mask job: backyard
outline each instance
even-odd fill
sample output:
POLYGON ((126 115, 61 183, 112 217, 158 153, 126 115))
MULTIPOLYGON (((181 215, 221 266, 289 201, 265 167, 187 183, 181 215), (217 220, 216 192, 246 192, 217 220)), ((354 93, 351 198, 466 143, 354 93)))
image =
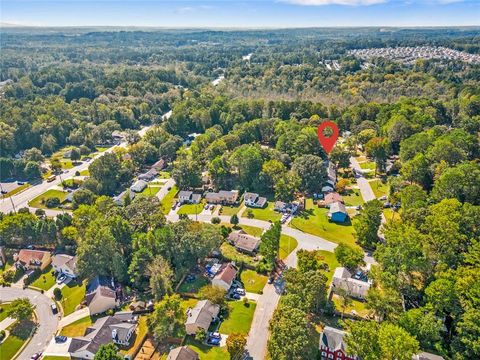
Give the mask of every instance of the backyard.
POLYGON ((319 208, 313 205, 312 199, 307 199, 307 203, 306 210, 297 216, 294 217, 290 224, 291 227, 310 234, 316 235, 330 241, 337 243, 346 243, 353 246, 357 246, 354 239, 354 228, 349 220, 343 224, 331 223, 327 217, 328 209, 324 208, 319 208))
POLYGON ((52 266, 50 265, 39 275, 37 279, 30 284, 31 286, 45 290, 45 291, 49 289, 55 284, 56 280, 55 276, 52 274, 53 270, 52 266))
POLYGON ((262 275, 252 270, 245 269, 241 272, 240 279, 243 284, 246 291, 253 293, 261 294, 263 289, 267 282, 267 276, 262 275))
POLYGON ((234 246, 233 246, 227 242, 225 242, 220 246, 220 251, 225 258, 229 260, 234 261, 238 264, 242 262, 249 265, 254 266, 258 263, 258 261, 254 261, 252 256, 242 253, 237 251, 234 246))
POLYGON ((256 306, 256 302, 250 301, 246 304, 243 303, 243 301, 233 301, 228 303, 228 307, 229 309, 228 314, 224 321, 221 324, 218 331, 223 334, 241 333, 246 335, 249 332, 256 306))
POLYGON ((57 197, 60 201, 60 203, 64 202, 66 197, 69 193, 62 191, 53 189, 49 189, 51 190, 48 190, 42 194, 36 197, 29 202, 28 205, 34 208, 47 208, 45 205, 45 201, 48 199, 57 197))
POLYGON ((168 214, 170 211, 172 207, 174 200, 176 193, 177 195, 178 190, 176 186, 173 186, 168 192, 162 200, 161 203, 163 211, 164 214, 168 214))
POLYGON ((250 213, 252 214, 254 219, 256 219, 266 221, 271 221, 273 222, 277 220, 280 220, 281 216, 281 214, 273 210, 274 206, 274 202, 268 202, 267 206, 264 208, 253 208, 249 207, 243 212, 242 217, 248 217, 249 212, 250 213))
POLYGON ((189 346, 193 350, 199 354, 199 360, 229 360, 230 356, 228 352, 226 347, 221 347, 209 346, 204 344, 197 341, 193 338, 189 336, 184 344, 189 346))
POLYGON ((342 302, 341 298, 337 295, 334 294, 332 298, 333 304, 334 302, 335 307, 338 312, 343 312, 346 314, 352 314, 357 315, 363 317, 367 316, 370 310, 366 309, 366 303, 358 300, 352 299, 350 297, 349 302, 347 307, 346 305, 345 311, 344 311, 342 302))
POLYGON ((209 284, 209 281, 205 276, 196 274, 194 280, 188 283, 185 279, 178 289, 178 292, 183 293, 197 293, 199 289, 208 284, 209 284))
POLYGON ((84 281, 80 286, 76 281, 72 281, 67 284, 61 289, 62 295, 61 303, 63 308, 64 314, 66 316, 74 312, 77 306, 83 301, 85 296, 86 285, 84 281))

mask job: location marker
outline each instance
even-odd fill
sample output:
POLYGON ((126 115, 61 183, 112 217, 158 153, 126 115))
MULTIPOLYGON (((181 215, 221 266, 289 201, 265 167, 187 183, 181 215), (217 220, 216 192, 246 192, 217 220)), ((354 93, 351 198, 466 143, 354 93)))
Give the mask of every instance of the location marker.
POLYGON ((337 140, 339 133, 339 132, 338 128, 336 124, 330 121, 323 121, 318 127, 317 132, 319 141, 326 153, 329 154, 333 148, 337 140), (331 128, 333 133, 330 137, 325 136, 323 132, 325 128, 331 128))

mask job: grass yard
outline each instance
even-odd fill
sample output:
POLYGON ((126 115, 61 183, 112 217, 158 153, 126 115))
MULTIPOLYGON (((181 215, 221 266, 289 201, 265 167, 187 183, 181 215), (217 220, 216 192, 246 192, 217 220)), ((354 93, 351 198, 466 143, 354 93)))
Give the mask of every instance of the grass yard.
POLYGON ((246 335, 249 332, 256 306, 255 302, 251 301, 246 305, 241 301, 233 301, 228 303, 229 310, 228 314, 226 318, 221 324, 218 331, 223 334, 241 333, 246 335))
POLYGON ((282 234, 280 239, 280 243, 279 248, 280 246, 279 255, 280 259, 284 259, 297 247, 298 243, 296 239, 290 236, 282 234))
POLYGON ((273 222, 277 220, 280 220, 281 216, 281 214, 273 210, 274 206, 274 202, 268 202, 268 205, 264 208, 253 208, 249 207, 243 212, 242 217, 248 217, 248 215, 247 215, 250 210, 253 215, 253 218, 256 219, 266 221, 271 221, 273 222))
POLYGON ((182 299, 181 305, 180 305, 184 314, 185 314, 185 320, 186 318, 186 313, 189 307, 190 308, 194 308, 198 301, 198 300, 193 298, 189 298, 187 299, 182 299))
POLYGON ((315 235, 336 243, 345 243, 352 246, 356 246, 354 238, 354 230, 350 220, 343 224, 334 223, 329 221, 327 217, 328 209, 324 208, 319 208, 313 205, 312 199, 307 199, 306 210, 298 216, 294 217, 289 226, 298 230, 315 235))
POLYGON ((171 174, 170 173, 165 171, 161 171, 158 176, 158 177, 163 179, 167 179, 171 178, 171 174))
POLYGON ((223 215, 227 216, 231 216, 238 213, 240 209, 240 206, 221 206, 220 214, 223 215))
MULTIPOLYGON (((366 307, 366 303, 364 302, 353 299, 349 299, 351 300, 351 304, 350 305, 346 307, 345 311, 346 315, 348 313, 352 314, 353 312, 357 315, 364 317, 368 315, 369 311, 366 307)), ((337 311, 341 312, 343 311, 342 302, 340 297, 334 294, 332 298, 332 300, 334 304, 337 311)))
POLYGON ((83 176, 90 176, 90 174, 88 169, 89 168, 85 169, 81 171, 80 170, 80 175, 83 176))
POLYGON ((176 193, 177 195, 178 189, 176 186, 173 186, 165 196, 162 200, 161 203, 163 211, 164 214, 168 214, 170 211, 172 207, 174 200, 176 193))
POLYGON ((89 316, 80 319, 66 326, 61 329, 60 334, 61 335, 69 337, 74 337, 83 336, 85 332, 86 329, 93 323, 93 319, 89 316))
POLYGON ((61 303, 64 311, 64 317, 74 312, 77 306, 84 300, 86 288, 85 280, 80 286, 76 281, 71 281, 67 284, 61 289, 62 295, 61 303))
POLYGON ((318 250, 317 253, 317 257, 319 261, 327 264, 329 269, 329 271, 326 275, 328 279, 329 284, 332 280, 335 269, 340 266, 340 265, 337 260, 334 253, 323 250, 318 250))
POLYGON ((58 197, 59 198, 61 203, 63 202, 68 194, 69 193, 62 191, 53 189, 49 189, 51 190, 48 190, 42 194, 36 197, 29 202, 28 205, 35 208, 47 208, 44 204, 45 200, 49 199, 50 198, 58 197))
POLYGON ((363 161, 365 162, 360 162, 359 164, 361 168, 361 169, 368 170, 375 170, 376 166, 375 162, 369 161, 363 161))
POLYGON ((347 190, 345 195, 342 195, 344 202, 346 206, 355 206, 362 205, 364 202, 359 189, 351 189, 347 190))
POLYGON ((229 360, 230 356, 228 352, 226 347, 221 347, 209 346, 201 343, 197 341, 195 341, 193 337, 189 336, 184 344, 187 345, 193 350, 198 353, 200 360, 229 360))
POLYGON ((390 208, 385 208, 387 209, 383 209, 383 213, 387 221, 396 221, 400 220, 400 216, 399 212, 395 211, 394 211, 390 208))
POLYGON ((149 184, 140 194, 140 195, 149 196, 155 196, 161 188, 161 186, 157 185, 151 185, 149 184))
POLYGON ((10 304, 8 303, 4 304, 0 304, 0 322, 4 320, 7 316, 7 312, 10 307, 10 304))
POLYGON ((6 340, 0 345, 0 360, 11 360, 14 356, 28 339, 32 333, 33 328, 35 327, 35 323, 29 320, 25 320, 11 325, 9 329, 10 333, 6 340))
POLYGON ((267 276, 261 275, 252 270, 244 269, 240 276, 241 281, 243 284, 246 291, 253 293, 261 294, 263 289, 266 284, 268 279, 267 276))
POLYGON ((178 292, 183 293, 196 293, 200 290, 199 289, 208 284, 209 284, 209 280, 205 277, 203 275, 199 275, 197 274, 195 279, 194 281, 189 283, 185 281, 182 283, 178 289, 178 292))
POLYGON ((237 225, 241 228, 248 234, 256 237, 260 237, 262 234, 264 230, 264 229, 256 227, 245 225, 237 225))
POLYGON ((204 207, 206 203, 205 199, 201 199, 203 200, 198 204, 187 204, 181 205, 181 206, 177 212, 177 214, 186 214, 191 215, 200 214, 203 210, 204 207))
POLYGON ((55 276, 52 274, 53 270, 52 266, 50 265, 40 275, 35 281, 30 284, 31 286, 45 290, 45 291, 49 289, 55 284, 56 280, 55 276))
POLYGON ((232 245, 227 242, 225 242, 220 246, 220 251, 224 257, 232 261, 234 261, 238 264, 239 263, 244 263, 255 267, 258 262, 254 261, 252 256, 247 255, 237 251, 232 245))
POLYGON ((388 191, 388 186, 387 184, 382 182, 382 181, 378 179, 376 180, 370 181, 369 183, 374 193, 374 194, 377 198, 387 195, 388 191))

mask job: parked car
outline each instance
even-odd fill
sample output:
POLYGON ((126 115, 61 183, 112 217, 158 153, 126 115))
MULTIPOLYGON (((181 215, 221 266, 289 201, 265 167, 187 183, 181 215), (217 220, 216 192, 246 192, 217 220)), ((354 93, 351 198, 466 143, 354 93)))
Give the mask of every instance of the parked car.
POLYGON ((382 196, 378 198, 380 201, 384 201, 388 199, 387 198, 384 194, 384 196, 382 196))
POLYGON ((215 208, 215 205, 213 204, 211 206, 210 204, 210 209, 212 212, 215 208))
POLYGON ((66 336, 58 335, 60 336, 55 336, 55 338, 54 338, 56 343, 63 343, 67 341, 67 337, 66 336))
POLYGON ((391 206, 392 205, 388 202, 386 202, 383 204, 383 208, 390 208, 391 206))
POLYGON ((58 309, 55 303, 51 304, 51 309, 53 314, 57 314, 58 313, 58 309))
POLYGON ((207 344, 215 346, 219 346, 221 341, 221 339, 220 338, 216 338, 210 337, 209 339, 208 337, 207 344))
POLYGON ((357 205, 355 208, 357 211, 362 210, 362 206, 361 205, 357 205))
POLYGON ((174 211, 177 206, 177 202, 174 202, 172 206, 172 211, 173 209, 174 211))
POLYGON ((241 295, 245 295, 246 293, 245 289, 241 288, 237 288, 236 290, 235 288, 235 293, 241 295))
POLYGON ((56 282, 57 284, 61 284, 66 280, 67 276, 65 274, 61 274, 57 277, 56 282))
POLYGON ((210 205, 208 204, 207 203, 204 207, 205 210, 208 210, 210 205))
POLYGON ((274 276, 273 275, 269 277, 268 280, 268 284, 272 284, 274 281, 274 276))
POLYGON ((214 338, 221 339, 221 337, 220 333, 216 332, 212 332, 211 334, 210 332, 210 338, 214 338))
POLYGON ((236 300, 238 300, 242 297, 237 293, 232 293, 230 296, 231 299, 236 300))
POLYGON ((32 355, 30 359, 33 360, 35 360, 40 359, 40 358, 42 354, 41 352, 37 352, 39 353, 34 353, 36 354, 32 355))
POLYGON ((26 183, 22 181, 17 181, 17 184, 19 185, 23 185, 26 183))

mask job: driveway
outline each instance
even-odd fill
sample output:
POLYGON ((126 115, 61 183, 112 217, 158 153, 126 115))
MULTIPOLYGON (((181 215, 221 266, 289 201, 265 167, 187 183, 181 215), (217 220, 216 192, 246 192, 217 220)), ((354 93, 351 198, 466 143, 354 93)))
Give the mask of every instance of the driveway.
POLYGON ((54 302, 46 296, 34 290, 28 289, 21 289, 13 287, 2 287, 0 290, 0 301, 3 302, 12 301, 19 298, 23 298, 27 297, 35 306, 35 309, 39 325, 32 339, 24 349, 18 358, 20 360, 28 360, 35 352, 43 351, 50 341, 57 330, 58 320, 58 315, 53 315, 50 305, 54 302))

